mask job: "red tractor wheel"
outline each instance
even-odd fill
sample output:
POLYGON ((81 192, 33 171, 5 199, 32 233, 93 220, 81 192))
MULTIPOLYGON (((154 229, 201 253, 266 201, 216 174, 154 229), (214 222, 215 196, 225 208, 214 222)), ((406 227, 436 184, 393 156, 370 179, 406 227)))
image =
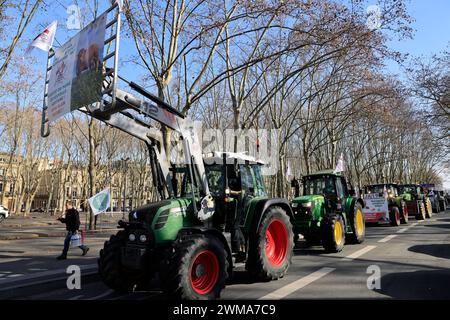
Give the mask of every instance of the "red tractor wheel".
POLYGON ((281 207, 273 206, 266 211, 256 231, 256 234, 250 240, 248 258, 246 264, 247 271, 254 276, 262 280, 275 280, 283 277, 290 265, 294 244, 294 237, 291 223, 289 217, 281 207))
POLYGON ((161 281, 163 291, 170 297, 191 300, 208 300, 220 298, 221 290, 225 287, 225 282, 228 277, 228 266, 227 253, 222 242, 213 236, 199 235, 185 239, 181 239, 175 243, 173 252, 169 258, 161 263, 161 281))
POLYGON ((407 224, 409 220, 408 214, 408 210, 406 205, 404 204, 402 207, 401 223, 403 224, 407 224))

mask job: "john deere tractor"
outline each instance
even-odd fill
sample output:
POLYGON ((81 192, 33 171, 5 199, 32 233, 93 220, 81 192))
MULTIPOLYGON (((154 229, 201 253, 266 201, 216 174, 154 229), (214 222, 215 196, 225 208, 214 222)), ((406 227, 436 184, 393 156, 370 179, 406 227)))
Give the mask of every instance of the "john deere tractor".
POLYGON ((416 220, 423 220, 431 217, 432 213, 431 201, 429 199, 424 193, 423 187, 417 184, 404 184, 399 186, 399 192, 406 204, 408 212, 415 215, 416 220))
POLYGON ((295 234, 302 234, 307 242, 314 243, 320 241, 327 252, 338 252, 342 250, 346 241, 350 243, 362 243, 365 238, 365 218, 362 210, 364 203, 362 199, 356 196, 342 174, 335 173, 331 170, 325 170, 302 177, 303 191, 303 196, 296 195, 291 204, 294 212, 294 216, 293 225, 295 234))
POLYGON ((397 226, 408 223, 408 212, 406 203, 401 195, 400 196, 398 185, 393 183, 388 183, 384 184, 378 184, 368 185, 364 187, 365 201, 366 205, 365 210, 371 210, 369 203, 373 202, 374 203, 380 200, 386 205, 377 207, 377 212, 371 212, 369 213, 365 212, 366 222, 372 222, 376 223, 381 222, 389 223, 393 226, 397 226), (375 198, 370 197, 375 195, 375 198))

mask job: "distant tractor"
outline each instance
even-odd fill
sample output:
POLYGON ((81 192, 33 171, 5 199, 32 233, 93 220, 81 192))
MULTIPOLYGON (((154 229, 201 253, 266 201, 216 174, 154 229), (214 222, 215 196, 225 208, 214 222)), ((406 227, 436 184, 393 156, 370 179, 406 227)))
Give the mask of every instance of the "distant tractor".
POLYGON ((385 184, 380 184, 368 185, 364 187, 364 199, 366 207, 363 210, 366 218, 366 222, 375 223, 388 223, 393 226, 397 226, 408 223, 408 212, 406 203, 400 195, 399 192, 398 185, 393 183, 389 183, 385 184))
POLYGON ((361 198, 356 197, 343 175, 332 170, 324 170, 302 177, 303 191, 303 195, 296 194, 292 202, 292 206, 294 214, 293 225, 294 233, 303 235, 306 241, 311 243, 320 242, 327 252, 338 252, 342 250, 347 239, 348 243, 362 243, 365 238, 365 218, 362 210, 364 206, 364 202, 361 198))
POLYGON ((401 196, 406 203, 408 212, 416 216, 416 220, 423 220, 427 218, 431 217, 431 203, 427 196, 425 197, 423 189, 420 185, 416 184, 404 184, 399 186, 399 191, 401 196))

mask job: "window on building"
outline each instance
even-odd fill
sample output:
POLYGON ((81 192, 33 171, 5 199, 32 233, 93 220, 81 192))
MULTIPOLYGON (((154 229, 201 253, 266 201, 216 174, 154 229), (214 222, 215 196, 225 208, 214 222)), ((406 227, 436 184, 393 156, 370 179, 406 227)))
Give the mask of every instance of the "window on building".
POLYGON ((3 192, 3 183, 0 183, 0 192, 3 192))
POLYGON ((0 176, 4 176, 5 172, 5 169, 4 168, 0 168, 0 176))
POLYGON ((66 196, 69 197, 70 197, 70 187, 66 187, 66 196))

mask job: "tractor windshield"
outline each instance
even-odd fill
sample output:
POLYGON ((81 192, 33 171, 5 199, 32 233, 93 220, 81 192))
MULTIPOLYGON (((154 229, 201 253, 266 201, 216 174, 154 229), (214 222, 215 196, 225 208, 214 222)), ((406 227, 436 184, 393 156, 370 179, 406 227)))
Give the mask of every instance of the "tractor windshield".
POLYGON ((400 186, 399 189, 400 194, 404 194, 407 193, 412 194, 416 194, 417 190, 417 187, 412 185, 403 185, 405 186, 400 186))
POLYGON ((334 179, 332 176, 308 176, 304 178, 304 190, 303 195, 336 195, 336 191, 334 179))

